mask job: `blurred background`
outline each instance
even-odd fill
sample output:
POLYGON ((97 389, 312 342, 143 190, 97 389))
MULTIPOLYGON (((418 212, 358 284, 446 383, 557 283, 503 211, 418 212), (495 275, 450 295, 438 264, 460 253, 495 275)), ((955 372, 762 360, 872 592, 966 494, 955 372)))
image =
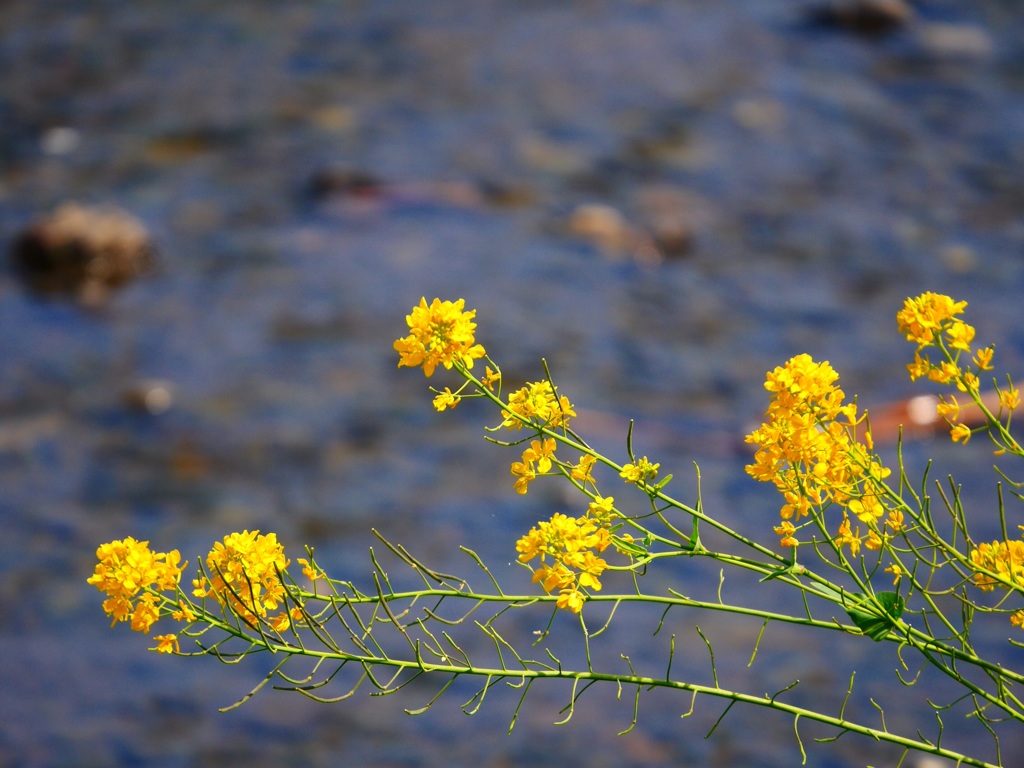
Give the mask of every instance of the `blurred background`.
MULTIPOLYGON (((232 667, 147 653, 148 639, 105 621, 98 592, 86 585, 98 543, 131 535, 195 560, 232 529, 276 530, 294 559, 308 542, 332 576, 366 579, 374 526, 442 571, 472 572, 455 545, 469 545, 514 584, 513 540, 553 512, 571 510, 556 483, 537 481, 526 498, 513 493, 509 452, 483 444, 482 427, 495 418, 472 402, 439 416, 421 372, 397 369, 391 345, 419 297, 463 298, 478 310, 479 340, 503 367, 507 385, 541 377, 540 357, 582 413, 576 426, 598 446, 622 457, 628 418, 635 418, 634 446, 673 473, 676 496, 693 501, 699 462, 705 510, 773 545, 779 500, 744 474, 743 435, 765 410, 764 372, 801 351, 832 362, 864 408, 921 393, 904 374, 913 349, 896 335, 894 316, 904 297, 932 289, 966 300, 980 340, 995 342, 997 371, 1022 370, 1021 290, 1024 285, 1024 11, 1016 0, 821 3, 774 0, 491 2, 100 2, 0 1, 0 232, 6 256, 0 279, 0 766, 524 765, 791 766, 800 760, 788 719, 737 707, 705 742, 723 704, 701 700, 688 720, 689 701, 650 694, 633 734, 615 737, 632 719, 632 696, 603 690, 583 699, 571 724, 554 728, 568 691, 537 688, 506 737, 518 693, 495 693, 472 720, 448 697, 417 719, 400 710, 425 704, 433 690, 326 706, 267 690, 239 709, 219 715, 262 678, 260 659, 232 667)), ((890 727, 931 723, 923 697, 942 691, 936 680, 908 690, 895 679, 896 655, 870 643, 769 631, 757 664, 746 669, 758 625, 673 613, 678 669, 706 680, 707 656, 693 623, 717 640, 719 671, 756 694, 802 680, 796 702, 838 701, 857 667, 861 717, 875 716, 867 697, 886 703, 890 727)), ((938 478, 955 468, 984 534, 994 498, 991 454, 980 440, 965 449, 939 437, 906 446, 912 472, 933 455, 938 478)), ((658 615, 619 618, 596 655, 617 664, 620 650, 663 670, 667 637, 651 638, 658 615)), ((849 737, 830 747, 810 746, 808 766, 895 765, 899 752, 849 737)), ((718 574, 685 562, 653 574, 650 589, 713 590, 718 574)), ((955 712, 947 717, 947 746, 988 749, 955 712)), ((1008 626, 978 640, 1003 654, 1008 626)), ((759 589, 758 604, 792 607, 759 589)))

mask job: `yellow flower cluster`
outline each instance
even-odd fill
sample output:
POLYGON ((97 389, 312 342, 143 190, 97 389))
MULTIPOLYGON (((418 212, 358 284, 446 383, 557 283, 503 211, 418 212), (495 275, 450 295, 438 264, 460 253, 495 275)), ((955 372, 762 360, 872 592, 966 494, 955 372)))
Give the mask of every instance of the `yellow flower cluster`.
POLYGON ((447 409, 454 409, 459 403, 461 399, 457 393, 453 393, 448 386, 443 392, 438 392, 433 401, 433 406, 437 411, 442 412, 447 409))
POLYGON ((974 334, 974 329, 955 319, 957 315, 962 314, 967 305, 966 301, 955 302, 951 297, 930 292, 926 292, 915 298, 908 298, 897 315, 898 330, 910 341, 918 344, 919 348, 936 345, 940 340, 945 329, 948 333, 950 345, 954 347, 965 340, 969 342, 974 334))
POLYGON ((264 535, 246 530, 241 533, 233 533, 216 543, 206 558, 208 576, 201 576, 193 581, 194 595, 198 597, 214 597, 222 606, 226 606, 247 623, 254 626, 262 619, 267 619, 275 630, 280 631, 288 628, 291 616, 286 612, 268 618, 268 614, 284 602, 285 589, 278 574, 290 564, 274 532, 264 535))
POLYGON ((773 482, 785 499, 780 512, 783 524, 775 528, 783 546, 797 546, 795 521, 831 503, 844 507, 861 521, 873 525, 886 511, 879 485, 891 472, 882 466, 872 452, 871 433, 864 428, 864 444, 855 435, 860 424, 855 403, 843 404, 845 394, 837 385, 838 375, 828 362, 817 363, 809 355, 800 354, 767 374, 765 388, 773 394, 764 424, 745 438, 757 447, 753 463, 745 468, 749 475, 762 482, 773 482))
MULTIPOLYGON (((975 329, 955 316, 961 314, 967 305, 965 301, 955 302, 949 297, 941 294, 926 293, 914 298, 908 298, 897 315, 897 326, 909 342, 918 344, 913 363, 906 365, 912 381, 924 377, 941 384, 955 384, 961 392, 977 391, 979 383, 977 375, 959 364, 961 353, 972 354, 971 344, 975 335, 975 329), (942 354, 943 359, 935 362, 921 352, 927 347, 937 347, 942 354)), ((994 350, 990 347, 978 351, 974 358, 974 363, 979 370, 990 370, 994 350)))
POLYGON ((523 453, 521 462, 512 462, 511 467, 511 473, 517 477, 514 486, 518 494, 527 493, 529 483, 536 478, 537 474, 543 474, 550 471, 557 444, 554 438, 547 438, 542 440, 534 440, 523 453))
POLYGON ((596 457, 592 455, 584 454, 576 465, 571 465, 570 475, 571 479, 583 485, 589 484, 594 485, 593 469, 597 461, 596 457))
POLYGON ((178 550, 165 553, 155 553, 149 547, 149 542, 128 537, 101 545, 97 550, 98 562, 93 575, 86 581, 108 596, 103 605, 104 612, 113 617, 113 624, 130 620, 132 630, 146 633, 160 617, 159 607, 160 597, 156 593, 176 589, 183 567, 178 550))
POLYGON ((431 377, 437 365, 443 365, 447 370, 457 364, 471 370, 475 359, 484 357, 485 351, 481 345, 475 344, 475 310, 464 311, 465 300, 445 301, 435 298, 429 306, 424 297, 406 318, 411 334, 395 341, 393 346, 400 356, 398 366, 422 367, 426 376, 431 377))
POLYGON ((540 562, 533 574, 533 582, 541 584, 547 593, 558 591, 557 607, 579 614, 585 599, 584 589, 599 591, 602 587, 599 577, 607 567, 606 561, 599 556, 612 542, 610 530, 611 522, 615 515, 613 508, 614 499, 597 496, 585 515, 575 518, 559 513, 553 515, 549 521, 539 523, 517 542, 518 560, 525 564, 538 557, 540 562))
POLYGON ((627 463, 622 469, 619 474, 626 483, 641 484, 653 479, 657 477, 660 467, 660 463, 653 463, 645 456, 635 463, 627 463))
POLYGON ((576 416, 573 406, 567 397, 559 396, 548 380, 528 384, 510 395, 508 405, 502 412, 504 419, 501 425, 510 430, 519 430, 524 425, 519 416, 537 426, 551 428, 568 427, 570 419, 576 416))
POLYGON ((1024 540, 995 541, 990 544, 984 542, 970 552, 971 561, 974 565, 997 575, 997 579, 982 573, 975 573, 973 577, 976 586, 985 591, 992 591, 995 587, 1024 589, 1024 540))
MULTIPOLYGON (((971 344, 975 335, 975 329, 956 317, 968 304, 940 294, 926 293, 914 298, 908 298, 897 315, 898 327, 908 340, 917 344, 913 363, 908 364, 907 368, 912 380, 924 377, 941 384, 954 384, 960 392, 970 393, 972 401, 979 398, 979 373, 993 369, 994 348, 990 346, 973 351, 971 344), (943 358, 935 363, 921 351, 928 347, 936 347, 943 358), (960 361, 966 353, 974 367, 962 365, 960 361)), ((961 407, 955 396, 942 396, 936 407, 937 414, 951 425, 950 435, 953 441, 967 443, 973 431, 966 424, 958 423, 961 407)), ((1004 388, 996 387, 1000 414, 1013 412, 1021 404, 1018 388, 1011 384, 1004 388)))
MULTIPOLYGON (((844 513, 843 519, 838 529, 838 535, 832 540, 838 548, 848 546, 852 556, 856 557, 860 551, 862 545, 867 549, 876 551, 880 550, 891 534, 902 530, 904 526, 904 514, 898 509, 890 509, 884 525, 880 530, 868 528, 866 535, 860 535, 860 527, 851 530, 851 525, 848 515, 844 513)), ((776 533, 782 533, 777 528, 776 533)), ((896 574, 898 571, 889 571, 896 574)), ((795 529, 789 533, 794 533, 795 529)))

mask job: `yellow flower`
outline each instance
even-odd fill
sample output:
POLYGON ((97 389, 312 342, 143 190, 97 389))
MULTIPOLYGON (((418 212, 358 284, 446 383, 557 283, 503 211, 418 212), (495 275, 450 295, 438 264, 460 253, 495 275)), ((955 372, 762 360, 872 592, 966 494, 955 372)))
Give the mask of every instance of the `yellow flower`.
POLYGON ((528 486, 536 477, 536 473, 533 462, 512 462, 510 469, 511 473, 517 478, 514 484, 515 491, 520 494, 526 494, 528 490, 528 486))
POLYGON ((184 601, 179 600, 179 610, 171 613, 172 618, 178 621, 186 623, 191 623, 196 621, 196 615, 184 601))
POLYGON ((997 586, 1006 589, 1012 588, 1024 589, 1024 540, 995 541, 990 544, 984 542, 971 551, 970 557, 973 564, 979 568, 994 574, 995 578, 985 573, 975 573, 973 578, 977 587, 984 591, 991 591, 997 586))
POLYGON ((884 569, 885 572, 889 573, 894 574, 893 585, 897 585, 900 581, 903 575, 903 571, 899 565, 894 564, 884 569))
POLYGON ((946 330, 946 334, 950 348, 970 353, 970 343, 973 339, 975 335, 975 328, 959 320, 954 320, 946 330))
POLYGON ((861 539, 859 535, 859 526, 856 532, 851 532, 850 522, 848 517, 844 515, 843 520, 838 529, 838 534, 834 540, 837 547, 849 546, 851 555, 856 557, 860 550, 861 544, 861 539))
POLYGON ((290 564, 274 532, 262 536, 258 531, 233 533, 216 543, 206 559, 208 577, 197 579, 195 594, 201 597, 214 597, 220 605, 230 610, 252 627, 284 601, 285 588, 277 574, 290 564))
POLYGON ((799 545, 798 541, 795 537, 796 528, 790 521, 784 520, 780 525, 773 528, 774 532, 782 537, 779 544, 784 547, 795 547, 799 545))
POLYGON ((619 474, 626 483, 640 484, 656 478, 660 467, 660 463, 651 463, 645 455, 634 464, 632 463, 625 464, 619 474))
POLYGON ((439 364, 450 370, 455 364, 471 369, 475 360, 485 356, 485 348, 475 343, 475 310, 464 311, 465 300, 445 301, 435 298, 428 307, 425 296, 406 318, 411 335, 395 341, 393 346, 400 356, 398 366, 422 367, 426 376, 430 377, 439 364))
POLYGON ((442 412, 447 409, 454 409, 459 403, 461 399, 459 396, 451 392, 450 388, 446 387, 444 391, 437 394, 433 401, 433 406, 438 412, 442 412))
POLYGON ((302 571, 304 576, 311 581, 315 581, 319 579, 326 578, 324 572, 317 567, 311 561, 304 558, 298 558, 296 562, 302 566, 302 571))
POLYGON ((587 483, 593 484, 592 470, 596 463, 596 457, 589 455, 582 455, 578 463, 571 468, 571 478, 582 484, 587 483))
POLYGON ((904 303, 903 307, 897 314, 897 323, 900 331, 909 341, 917 343, 919 348, 932 345, 945 322, 951 320, 957 315, 961 314, 968 304, 964 301, 956 302, 949 296, 927 292, 915 298, 908 298, 904 303))
MULTIPOLYGON (((966 308, 966 302, 955 302, 950 297, 938 294, 926 293, 914 299, 907 299, 897 317, 898 328, 909 340, 918 344, 913 363, 906 366, 912 380, 927 376, 930 380, 942 384, 954 384, 960 392, 978 393, 980 382, 976 373, 957 364, 961 353, 971 354, 971 345, 976 333, 974 327, 956 318, 966 308), (932 363, 927 357, 920 354, 921 349, 928 346, 938 346, 946 359, 938 363, 932 363)), ((992 346, 977 351, 972 358, 978 370, 991 370, 994 351, 992 346)), ((940 409, 940 415, 952 422, 956 417, 956 411, 946 415, 940 409)))
POLYGON ((964 424, 955 424, 951 430, 950 434, 953 442, 958 442, 962 440, 965 445, 968 442, 972 433, 971 428, 964 424))
POLYGON ((904 513, 898 509, 892 509, 889 512, 885 525, 894 532, 897 532, 903 529, 904 525, 904 513))
POLYGON ((532 579, 533 583, 540 583, 547 593, 560 589, 575 584, 575 574, 559 562, 552 566, 542 565, 535 571, 532 579))
MULTIPOLYGON (((754 463, 745 467, 749 475, 762 482, 772 482, 784 499, 779 515, 784 521, 797 520, 831 503, 845 507, 863 522, 877 520, 885 511, 882 482, 890 473, 877 459, 868 443, 861 443, 856 438, 863 417, 858 417, 856 404, 844 404, 844 393, 838 386, 838 374, 827 362, 818 363, 806 354, 796 356, 766 375, 765 389, 773 393, 764 424, 746 437, 746 441, 755 445, 754 463)), ((790 523, 774 529, 782 538, 782 546, 796 546, 795 527, 790 523)))
POLYGON ((153 625, 160 618, 159 609, 157 603, 158 598, 153 594, 148 592, 140 595, 131 619, 131 629, 143 633, 147 633, 153 625))
POLYGON ((500 372, 494 372, 489 366, 485 366, 485 373, 481 380, 481 384, 489 390, 494 391, 494 385, 501 382, 501 376, 500 372))
POLYGON ((612 519, 615 515, 614 502, 614 497, 603 497, 597 494, 590 503, 588 509, 588 513, 600 525, 606 526, 610 524, 612 519))
POLYGON ((1024 610, 1016 610, 1010 617, 1010 621, 1011 625, 1024 629, 1024 610))
POLYGON ((503 419, 502 426, 512 430, 519 430, 523 425, 523 419, 536 426, 553 428, 568 427, 569 419, 576 416, 574 408, 567 397, 557 395, 550 382, 546 380, 539 382, 533 382, 511 394, 507 408, 502 411, 503 419))
POLYGON ((1015 386, 1011 385, 1007 390, 998 389, 1000 407, 1008 411, 1014 411, 1019 407, 1020 403, 1019 391, 1015 386))
POLYGON ((573 560, 575 567, 580 571, 578 581, 580 587, 592 589, 596 591, 600 591, 602 587, 599 577, 608 565, 602 558, 598 557, 591 551, 587 550, 580 553, 573 560))
POLYGON ((870 523, 878 519, 885 513, 886 509, 877 496, 871 495, 866 495, 857 499, 853 499, 848 502, 847 507, 861 522, 870 523))
POLYGON ((948 401, 944 397, 936 406, 936 410, 939 417, 943 418, 949 422, 954 422, 959 418, 960 406, 957 401, 955 396, 950 395, 948 401))
POLYGON ((113 623, 130 621, 132 628, 145 633, 159 619, 158 598, 152 593, 173 590, 178 584, 184 564, 180 564, 180 553, 176 550, 166 553, 154 553, 149 547, 149 542, 128 537, 101 545, 96 552, 99 563, 95 566, 94 574, 86 580, 109 597, 103 604, 104 611, 113 618, 113 623))
POLYGON ((920 378, 927 376, 932 368, 929 358, 920 354, 919 351, 915 351, 914 362, 906 366, 910 375, 911 381, 915 381, 920 378))
POLYGON ((522 455, 523 462, 537 463, 537 472, 542 473, 546 473, 550 471, 552 464, 552 459, 557 446, 555 439, 551 438, 546 438, 542 441, 538 440, 531 441, 530 447, 525 450, 522 455))
POLYGON ((937 383, 946 384, 956 381, 963 376, 963 372, 958 366, 953 363, 946 361, 937 366, 932 366, 927 375, 929 379, 937 383))
POLYGON ((171 654, 180 652, 178 637, 174 634, 167 634, 165 635, 158 635, 153 638, 158 644, 155 648, 151 649, 161 653, 171 654))
POLYGON ((290 613, 283 612, 278 614, 270 619, 270 624, 274 631, 281 633, 288 629, 291 625, 291 617, 290 613))
POLYGON ((571 588, 565 588, 560 591, 560 594, 556 602, 557 607, 568 610, 574 613, 580 613, 584 601, 584 597, 577 589, 571 588))
POLYGON ((613 542, 608 529, 597 523, 587 515, 574 519, 558 512, 546 521, 541 522, 515 543, 519 562, 526 564, 535 559, 540 561, 533 573, 533 583, 540 583, 548 594, 558 589, 561 597, 555 602, 558 607, 576 612, 582 607, 583 597, 579 589, 599 591, 602 587, 600 577, 608 565, 599 555, 613 542))
POLYGON ((992 360, 994 352, 994 347, 988 347, 977 351, 974 357, 974 361, 977 367, 981 370, 992 370, 992 360))
POLYGON ((977 392, 980 386, 980 382, 976 374, 970 371, 964 371, 957 382, 957 388, 963 392, 977 392))

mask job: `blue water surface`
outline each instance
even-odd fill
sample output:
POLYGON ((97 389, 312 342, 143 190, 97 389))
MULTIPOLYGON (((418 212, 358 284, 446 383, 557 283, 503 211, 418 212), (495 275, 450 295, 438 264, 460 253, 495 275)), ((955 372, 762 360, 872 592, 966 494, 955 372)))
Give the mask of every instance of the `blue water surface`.
MULTIPOLYGON (((743 434, 765 409, 764 372, 801 351, 832 362, 866 407, 918 393, 903 372, 912 350, 895 333, 894 316, 904 297, 932 289, 966 299, 980 339, 995 342, 1000 370, 1020 370, 1024 359, 1020 298, 1024 284, 1024 14, 1016 2, 920 1, 910 22, 879 38, 809 23, 805 4, 778 0, 497 2, 42 2, 13 0, 0 4, 0 229, 5 245, 29 222, 66 201, 121 206, 144 221, 159 249, 159 268, 95 307, 32 295, 9 268, 0 275, 0 766, 518 765, 793 766, 801 760, 790 719, 738 706, 705 741, 726 703, 682 698, 652 691, 640 699, 640 724, 628 737, 633 693, 598 687, 582 699, 570 724, 554 728, 571 690, 537 686, 506 736, 520 692, 496 689, 472 720, 457 708, 474 690, 463 686, 416 719, 402 713, 434 696, 429 684, 395 697, 358 696, 330 707, 268 689, 240 708, 218 714, 260 681, 268 661, 254 658, 236 667, 149 654, 146 638, 106 623, 89 577, 97 544, 128 534, 195 559, 232 529, 276 530, 294 559, 311 543, 332 576, 368 580, 374 527, 444 571, 480 574, 456 545, 480 552, 499 578, 525 585, 511 546, 536 521, 577 503, 540 480, 525 498, 512 492, 509 452, 483 443, 482 427, 495 417, 472 402, 439 416, 421 372, 397 369, 391 345, 420 296, 463 297, 478 310, 479 336, 512 383, 541 377, 541 357, 581 412, 577 425, 596 446, 622 457, 630 417, 637 451, 661 462, 681 499, 695 500, 697 460, 705 510, 772 546, 778 499, 744 474, 743 434), (572 235, 572 213, 588 203, 616 208, 638 238, 615 246, 572 235), (316 175, 341 169, 369 174, 382 186, 371 195, 310 193, 316 175), (640 245, 665 217, 690 233, 690 246, 652 261, 640 245), (173 407, 158 416, 131 409, 123 394, 153 379, 173 389, 173 407), (75 143, 56 152, 46 137, 71 128, 75 143)), ((945 691, 935 678, 905 689, 892 673, 900 663, 889 646, 770 627, 755 665, 746 668, 760 625, 715 615, 672 613, 656 637, 659 613, 622 611, 593 654, 613 669, 625 648, 636 667, 661 675, 675 633, 675 674, 708 681, 711 666, 694 624, 715 642, 720 674, 757 695, 801 681, 792 702, 838 708, 853 668, 859 669, 857 717, 876 722, 869 698, 883 703, 892 729, 932 724, 924 698, 945 691)), ((934 455, 938 478, 955 469, 982 528, 995 518, 990 451, 937 440, 907 447, 912 471, 934 455)), ((850 737, 822 747, 810 740, 831 733, 800 724, 815 768, 896 764, 900 751, 850 737)), ((714 596, 718 571, 688 562, 651 570, 647 588, 714 596)), ((959 713, 946 719, 948 747, 990 749, 959 713)), ((733 595, 789 611, 792 597, 737 582, 733 595)), ((1020 665, 1000 626, 978 643, 1020 665)), ((566 656, 579 652, 577 625, 560 624, 566 656)), ((530 614, 513 623, 527 637, 547 619, 530 614)), ((1020 732, 1003 738, 1004 755, 1024 749, 1020 732)))

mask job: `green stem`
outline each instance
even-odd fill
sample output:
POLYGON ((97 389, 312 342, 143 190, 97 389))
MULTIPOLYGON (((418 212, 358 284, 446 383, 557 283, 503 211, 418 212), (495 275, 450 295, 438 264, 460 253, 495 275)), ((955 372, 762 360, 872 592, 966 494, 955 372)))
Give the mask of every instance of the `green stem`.
MULTIPOLYGON (((1000 768, 995 764, 935 745, 928 741, 909 738, 892 733, 884 728, 876 728, 790 704, 766 695, 757 696, 720 687, 638 675, 634 673, 620 674, 592 671, 577 671, 546 665, 541 668, 480 667, 451 661, 436 663, 426 661, 421 653, 411 660, 356 653, 329 651, 317 651, 283 642, 277 644, 266 637, 248 636, 243 631, 224 627, 231 634, 255 646, 262 646, 271 652, 342 663, 355 662, 365 668, 379 666, 418 674, 431 673, 459 676, 466 675, 488 678, 488 687, 498 680, 515 680, 518 687, 539 679, 559 679, 580 682, 604 682, 650 689, 659 688, 683 691, 771 709, 791 715, 795 718, 809 720, 837 728, 842 733, 855 733, 898 746, 953 760, 959 765, 975 766, 979 768, 1000 768)), ((723 610, 723 605, 693 603, 714 610, 723 610)), ((646 602, 670 602, 668 598, 645 598, 646 602)), ((789 620, 809 624, 806 620, 780 616, 777 620, 789 620)), ((498 598, 461 593, 464 598, 498 598)), ((765 616, 766 612, 748 611, 752 615, 765 616)), ((395 593, 385 599, 398 599, 402 596, 395 593)), ((537 598, 521 598, 532 603, 537 598)), ((393 689, 387 685, 382 692, 393 689)), ((398 678, 392 677, 391 687, 398 678)), ((531 662, 519 659, 524 665, 531 662)))

